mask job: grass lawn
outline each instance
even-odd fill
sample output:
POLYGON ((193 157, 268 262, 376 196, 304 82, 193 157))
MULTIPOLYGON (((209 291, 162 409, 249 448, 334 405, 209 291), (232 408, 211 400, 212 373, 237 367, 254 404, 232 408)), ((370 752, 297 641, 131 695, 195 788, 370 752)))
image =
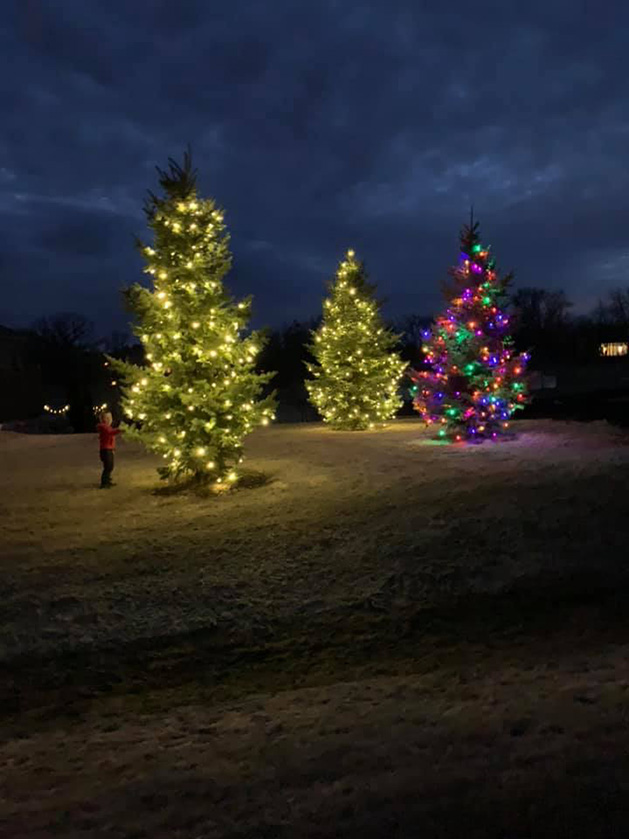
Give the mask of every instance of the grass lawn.
POLYGON ((128 442, 119 445, 114 489, 100 492, 96 436, 37 437, 0 432, 0 835, 11 837, 219 837, 261 839, 292 837, 496 837, 617 837, 629 835, 629 435, 601 423, 518 422, 516 441, 476 447, 445 447, 431 442, 418 422, 398 421, 382 432, 336 433, 317 425, 273 427, 256 432, 246 448, 251 487, 213 498, 157 491, 156 461, 128 442))

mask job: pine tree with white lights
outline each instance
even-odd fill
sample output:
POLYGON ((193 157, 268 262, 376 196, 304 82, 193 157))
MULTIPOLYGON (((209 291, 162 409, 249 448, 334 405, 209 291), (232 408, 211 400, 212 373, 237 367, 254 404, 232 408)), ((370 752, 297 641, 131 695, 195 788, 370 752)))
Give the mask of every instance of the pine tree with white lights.
POLYGON ((331 427, 341 430, 361 430, 370 429, 389 420, 403 404, 397 387, 406 365, 393 350, 398 339, 382 323, 378 304, 374 297, 375 287, 368 283, 364 265, 356 260, 354 252, 350 249, 330 285, 330 296, 325 300, 322 324, 314 333, 314 341, 310 349, 316 360, 317 364, 308 364, 308 369, 315 378, 306 383, 312 403, 331 427))
POLYGON ((139 245, 146 259, 145 272, 152 276, 150 289, 137 284, 125 291, 127 302, 136 319, 134 331, 144 345, 145 367, 109 359, 124 379, 122 410, 133 422, 128 431, 166 462, 159 472, 162 478, 190 477, 227 486, 237 481, 245 436, 260 424, 268 424, 274 414, 274 398, 270 396, 258 402, 262 387, 272 376, 255 373, 256 358, 263 344, 258 334, 244 334, 250 313, 251 299, 235 303, 222 282, 231 265, 228 233, 223 222, 223 213, 212 200, 197 196, 196 175, 188 152, 181 167, 171 159, 167 171, 158 170, 162 196, 149 195, 145 210, 153 237, 152 246, 139 245))

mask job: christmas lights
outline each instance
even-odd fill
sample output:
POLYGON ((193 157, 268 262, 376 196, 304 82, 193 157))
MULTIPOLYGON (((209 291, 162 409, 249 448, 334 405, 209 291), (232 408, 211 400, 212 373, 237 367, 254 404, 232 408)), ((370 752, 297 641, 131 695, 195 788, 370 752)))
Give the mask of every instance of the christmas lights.
POLYGON ((256 427, 274 419, 274 397, 259 398, 262 387, 274 374, 257 375, 254 363, 263 343, 259 335, 243 333, 249 316, 251 300, 234 302, 222 283, 231 265, 229 235, 213 200, 197 197, 195 175, 187 154, 182 168, 171 160, 168 172, 159 171, 163 197, 150 196, 146 211, 154 240, 151 246, 142 248, 146 263, 145 272, 153 279, 149 290, 137 284, 126 292, 128 302, 137 319, 135 333, 141 340, 149 366, 141 367, 109 358, 109 362, 124 380, 122 407, 127 418, 140 426, 129 426, 130 436, 137 436, 149 449, 161 455, 166 464, 158 471, 163 478, 193 476, 199 480, 233 484, 239 478, 235 467, 241 461, 244 437, 256 427))
POLYGON ((509 331, 510 318, 503 311, 506 304, 508 287, 513 275, 498 276, 489 248, 479 244, 478 223, 462 230, 459 266, 450 271, 453 283, 448 292, 449 305, 445 313, 438 317, 431 330, 423 330, 423 349, 429 369, 413 372, 414 405, 428 425, 438 428, 437 437, 456 442, 495 439, 507 432, 512 414, 527 403, 526 385, 522 377, 529 354, 515 355, 509 331))
POLYGON ((70 405, 68 403, 60 408, 56 409, 47 404, 46 403, 43 407, 45 412, 55 416, 63 416, 68 413, 70 409, 70 405))
POLYGON ((406 366, 392 350, 397 338, 382 326, 378 305, 374 298, 374 287, 368 283, 363 265, 356 260, 354 250, 349 250, 330 286, 330 297, 324 301, 323 323, 313 335, 314 340, 311 349, 317 363, 307 365, 314 379, 306 382, 311 401, 322 415, 324 421, 336 429, 351 430, 371 429, 391 418, 401 405, 398 383, 406 366))

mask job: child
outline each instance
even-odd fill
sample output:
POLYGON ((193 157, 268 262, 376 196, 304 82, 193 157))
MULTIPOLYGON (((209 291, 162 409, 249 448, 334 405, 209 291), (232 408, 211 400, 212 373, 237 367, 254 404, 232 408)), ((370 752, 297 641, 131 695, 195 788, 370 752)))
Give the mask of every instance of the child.
POLYGON ((101 488, 108 488, 114 485, 111 480, 111 475, 114 468, 114 461, 115 439, 118 434, 123 433, 122 429, 112 427, 112 413, 105 411, 100 416, 100 422, 97 426, 97 430, 99 437, 100 459, 103 465, 103 469, 101 479, 101 488))

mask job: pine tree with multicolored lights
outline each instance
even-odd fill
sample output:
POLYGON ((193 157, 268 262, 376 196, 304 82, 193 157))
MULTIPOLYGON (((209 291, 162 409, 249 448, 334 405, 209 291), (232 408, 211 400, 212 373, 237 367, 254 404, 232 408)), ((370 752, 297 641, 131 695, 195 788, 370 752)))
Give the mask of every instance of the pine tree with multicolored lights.
POLYGON ((501 276, 497 271, 490 249, 479 242, 478 223, 472 223, 461 232, 461 252, 458 266, 450 270, 451 281, 445 289, 449 304, 444 314, 438 317, 431 330, 425 330, 423 350, 429 369, 414 373, 414 405, 428 424, 436 428, 439 437, 453 441, 479 441, 507 435, 512 414, 526 404, 527 394, 524 372, 529 355, 515 353, 510 332, 510 319, 507 309, 508 287, 513 277, 512 273, 501 276))
POLYGON ((356 260, 354 252, 349 250, 329 288, 330 294, 324 302, 323 321, 314 334, 314 341, 310 349, 317 363, 307 365, 314 379, 306 382, 311 401, 331 428, 342 430, 369 430, 393 417, 402 403, 398 390, 398 384, 406 365, 393 350, 398 339, 382 323, 378 304, 374 297, 375 287, 368 283, 364 265, 356 260))
POLYGON ((273 396, 258 401, 262 389, 272 376, 255 373, 256 358, 263 344, 259 335, 245 332, 250 313, 251 299, 235 303, 222 282, 231 265, 228 235, 221 212, 212 199, 199 198, 190 156, 186 153, 182 167, 170 159, 168 171, 158 170, 162 196, 150 194, 145 209, 153 239, 151 246, 139 245, 146 260, 145 272, 151 276, 150 289, 136 284, 125 292, 129 309, 137 316, 134 331, 143 344, 146 365, 140 366, 110 359, 111 365, 124 379, 122 408, 132 422, 128 431, 166 461, 159 471, 163 478, 190 477, 228 486, 237 480, 245 436, 260 424, 268 424, 274 413, 273 396))

